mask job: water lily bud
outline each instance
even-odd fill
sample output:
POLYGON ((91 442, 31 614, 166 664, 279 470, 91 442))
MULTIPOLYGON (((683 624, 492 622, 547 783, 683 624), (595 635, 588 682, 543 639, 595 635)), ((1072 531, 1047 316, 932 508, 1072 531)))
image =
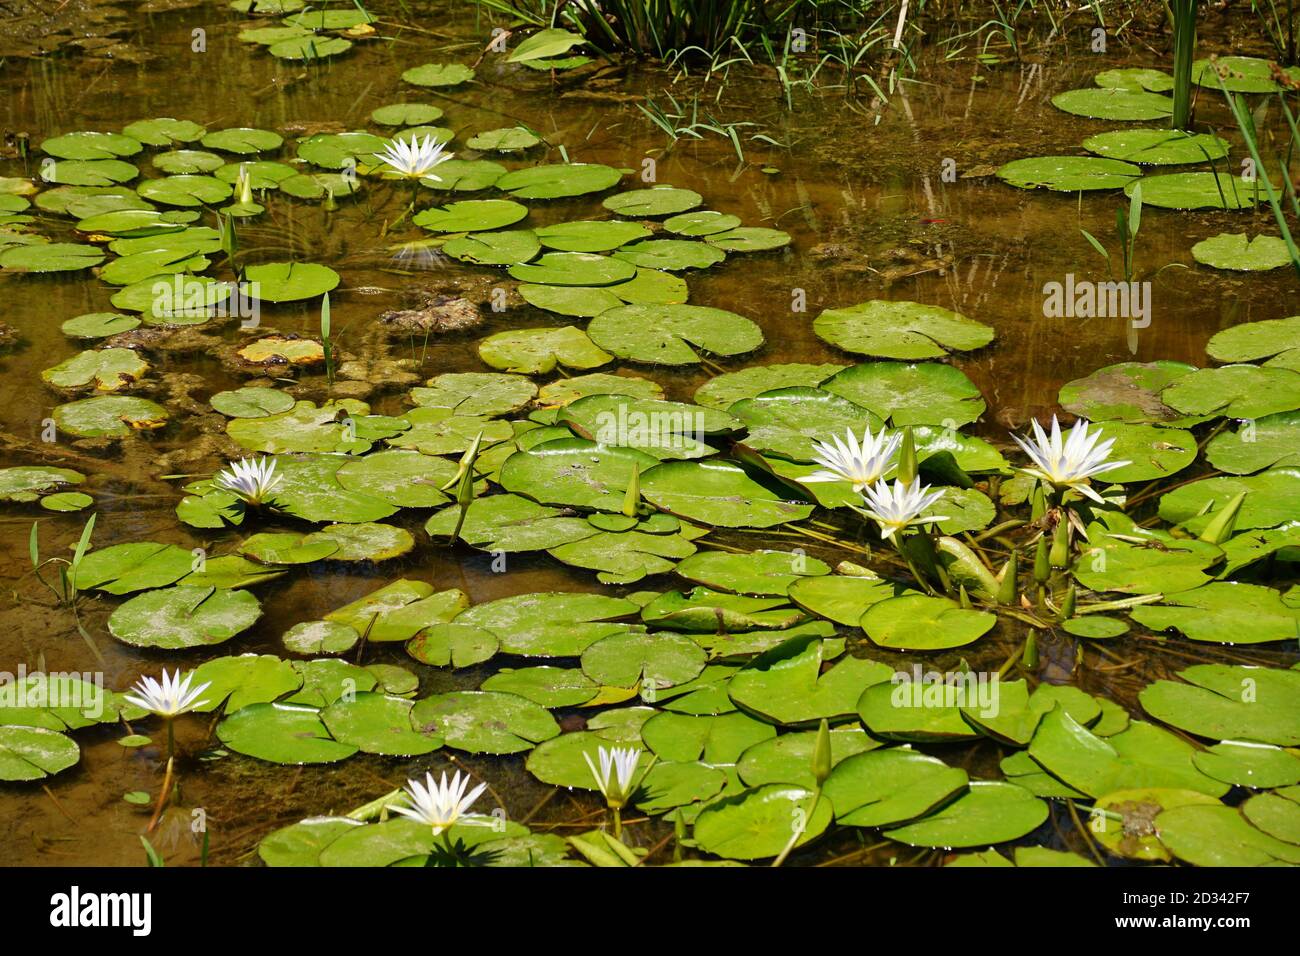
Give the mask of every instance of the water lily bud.
POLYGON ((238 243, 234 218, 228 214, 218 218, 221 250, 228 258, 232 258, 238 249, 238 243))
POLYGON ((812 759, 812 769, 816 784, 820 788, 831 772, 832 766, 831 739, 830 741, 828 721, 824 718, 820 721, 812 759))
POLYGON ((465 454, 464 473, 461 477, 457 492, 457 501, 462 509, 467 508, 474 498, 474 485, 473 464, 477 457, 484 432, 480 431, 465 454))
POLYGON ((1049 556, 1051 566, 1057 568, 1064 568, 1069 566, 1069 523, 1063 516, 1054 530, 1049 556))
POLYGON ((337 204, 332 190, 327 189, 325 199, 322 204, 323 208, 328 211, 333 211, 337 209, 337 204))
POLYGON ((1223 543, 1231 537, 1234 531, 1237 518, 1247 493, 1243 491, 1238 494, 1216 513, 1214 517, 1207 525, 1199 537, 1200 541, 1218 545, 1223 543))
POLYGON ((1027 635, 1022 654, 1022 663, 1028 669, 1033 670, 1037 668, 1039 662, 1037 642, 1037 637, 1035 632, 1031 630, 1027 635))
POLYGON ((1034 570, 1034 580, 1039 584, 1045 584, 1050 576, 1051 564, 1050 566, 1048 542, 1046 536, 1040 536, 1037 541, 1035 553, 1034 570))
POLYGON ((1003 569, 1001 576, 999 590, 997 594, 997 602, 1002 605, 1011 605, 1015 603, 1018 590, 1019 558, 1018 550, 1013 549, 1003 569))
POLYGON ((906 484, 910 484, 917 476, 918 467, 915 443, 911 425, 903 427, 903 437, 898 455, 896 478, 901 480, 906 484))
POLYGON ((632 476, 627 487, 622 509, 622 513, 629 518, 636 518, 641 495, 639 475, 639 465, 634 464, 632 476))
POLYGON ((251 205, 253 202, 253 195, 251 179, 246 170, 241 169, 239 176, 239 204, 244 205, 251 205))
POLYGON ((1072 582, 1067 591, 1061 607, 1061 620, 1067 620, 1075 616, 1076 609, 1076 587, 1072 582))
POLYGON ((1031 521, 1039 521, 1046 514, 1047 506, 1047 501, 1044 488, 1042 482, 1035 482, 1030 493, 1031 515, 1031 521))
POLYGON ((972 609, 973 606, 964 583, 959 585, 959 604, 962 609, 972 609))

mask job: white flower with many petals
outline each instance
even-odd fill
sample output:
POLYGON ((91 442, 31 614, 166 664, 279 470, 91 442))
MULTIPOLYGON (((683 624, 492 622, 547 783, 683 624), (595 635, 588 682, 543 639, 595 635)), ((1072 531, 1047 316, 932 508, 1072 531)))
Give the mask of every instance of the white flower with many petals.
POLYGON ((471 779, 456 771, 449 783, 444 771, 440 783, 435 783, 432 773, 427 773, 424 786, 415 780, 409 780, 405 791, 411 806, 393 805, 391 810, 431 826, 434 837, 458 823, 487 786, 482 783, 466 794, 471 779))
POLYGON ((124 694, 124 700, 164 718, 171 718, 187 712, 205 704, 207 700, 198 700, 199 695, 210 686, 210 681, 195 688, 190 688, 194 673, 187 674, 182 681, 179 667, 173 675, 163 670, 161 683, 151 677, 143 677, 132 688, 135 694, 124 694))
POLYGON ((882 477, 892 464, 904 436, 899 431, 889 435, 882 424, 880 432, 874 438, 868 425, 860 443, 851 429, 846 429, 846 441, 832 435, 832 442, 817 442, 814 446, 816 453, 812 459, 823 468, 798 480, 804 483, 843 481, 852 482, 853 490, 859 493, 882 477))
POLYGON ((391 141, 377 157, 394 172, 402 177, 414 179, 427 178, 439 180, 431 171, 437 166, 453 157, 454 153, 443 153, 445 143, 436 143, 430 134, 421 142, 417 136, 407 140, 396 139, 391 141))
POLYGON ((1089 432, 1089 422, 1085 419, 1078 420, 1067 437, 1063 439, 1058 421, 1054 414, 1049 436, 1036 420, 1032 422, 1033 436, 1030 440, 1012 436, 1033 462, 1033 466, 1021 470, 1058 488, 1072 488, 1100 503, 1104 500, 1088 486, 1088 479, 1127 465, 1129 461, 1107 461, 1115 439, 1101 441, 1103 432, 1099 429, 1089 432))
POLYGON ((906 486, 901 479, 895 479, 892 488, 888 482, 882 481, 863 490, 862 494, 867 506, 866 515, 878 523, 886 540, 912 526, 947 520, 947 516, 933 515, 921 516, 922 512, 934 505, 944 494, 943 490, 931 492, 928 486, 920 486, 919 478, 915 478, 906 486))
POLYGON ((599 770, 587 752, 583 754, 599 789, 610 807, 617 809, 625 805, 632 796, 634 779, 641 751, 633 748, 606 748, 602 746, 598 748, 599 770))
POLYGON ((234 494, 248 505, 258 505, 266 502, 282 480, 282 476, 275 474, 276 466, 275 458, 264 457, 260 459, 243 459, 231 463, 228 468, 218 473, 213 480, 218 487, 234 494))

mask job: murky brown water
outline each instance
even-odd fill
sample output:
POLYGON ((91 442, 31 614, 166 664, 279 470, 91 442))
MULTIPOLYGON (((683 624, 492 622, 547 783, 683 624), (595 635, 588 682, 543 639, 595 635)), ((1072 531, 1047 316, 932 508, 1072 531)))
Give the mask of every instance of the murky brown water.
MULTIPOLYGON (((776 84, 734 74, 716 106, 711 85, 701 99, 720 117, 790 145, 788 151, 746 140, 744 166, 723 139, 681 140, 673 149, 631 103, 558 95, 547 76, 482 65, 479 83, 446 96, 402 85, 401 70, 426 61, 474 59, 479 45, 472 12, 438 3, 410 29, 387 24, 377 39, 322 68, 284 64, 236 39, 245 21, 219 4, 129 16, 132 46, 157 55, 141 66, 61 56, 4 63, 4 127, 42 138, 76 129, 113 129, 155 115, 192 119, 208 126, 363 128, 375 106, 432 95, 459 134, 523 121, 566 148, 571 159, 639 169, 646 154, 657 158, 657 181, 697 190, 711 208, 792 233, 794 246, 779 254, 733 255, 723 267, 690 277, 692 303, 730 308, 759 322, 769 340, 761 353, 718 363, 727 370, 767 362, 846 360, 813 335, 810 320, 824 308, 885 296, 944 305, 996 327, 997 345, 956 363, 981 387, 990 407, 979 432, 1001 442, 1006 428, 1052 409, 1059 385, 1114 361, 1166 358, 1202 363, 1207 337, 1229 324, 1280 317, 1293 277, 1239 279, 1199 268, 1166 270, 1155 279, 1153 321, 1131 347, 1125 321, 1044 319, 1042 286, 1072 273, 1102 280, 1106 269, 1078 229, 1109 237, 1119 197, 1078 198, 1015 190, 988 176, 989 168, 1021 156, 1064 151, 1107 124, 1064 116, 1046 101, 1110 65, 1156 66, 1152 53, 1115 44, 1105 57, 1057 45, 1044 63, 984 68, 969 61, 926 64, 883 111, 849 110, 836 92, 816 100, 796 91, 790 112, 776 84), (207 52, 191 53, 191 29, 207 29, 207 52), (806 313, 790 310, 795 289, 806 292, 806 313), (943 159, 955 160, 958 181, 942 177, 943 159)), ((372 327, 380 311, 402 307, 402 290, 481 278, 485 272, 437 257, 418 270, 394 261, 391 246, 420 232, 406 224, 382 237, 407 200, 395 190, 375 188, 336 209, 280 200, 240 237, 251 259, 278 260, 296 251, 339 271, 344 283, 331 295, 338 346, 359 357, 424 358, 420 375, 482 368, 471 347, 477 338, 508 327, 556 324, 554 317, 520 304, 475 331, 393 346, 372 327)), ((307 815, 346 811, 402 783, 412 771, 450 766, 445 752, 406 762, 359 755, 334 767, 282 768, 236 755, 185 769, 181 800, 155 842, 171 864, 196 860, 188 808, 206 809, 215 863, 248 862, 260 836, 307 815)), ((140 835, 151 811, 123 803, 123 792, 158 789, 157 751, 123 749, 112 726, 78 731, 82 763, 41 785, 0 785, 0 864, 140 864, 140 835)), ((492 574, 486 554, 435 547, 421 534, 415 555, 368 573, 306 571, 259 589, 265 615, 252 631, 215 650, 182 656, 188 665, 229 652, 281 652, 280 633, 401 575, 465 590, 474 602, 538 590, 598 590, 593 578, 541 556, 512 556, 508 574, 492 574)), ((204 420, 186 420, 160 438, 139 438, 67 463, 87 472, 99 515, 95 544, 151 539, 221 553, 239 539, 233 532, 207 537, 175 521, 176 483, 158 481, 157 457, 168 453, 169 470, 206 474, 222 462, 203 445, 204 420)), ((27 449, 59 397, 42 386, 38 373, 75 351, 58 326, 79 313, 109 310, 110 287, 91 278, 0 277, 0 320, 20 330, 24 346, 0 355, 2 465, 35 463, 27 449)), ((9 506, 0 520, 0 668, 98 669, 66 612, 35 606, 42 593, 26 573, 30 510, 9 506)), ((1136 713, 1133 694, 1141 684, 1201 658, 1292 662, 1292 651, 1226 651, 1132 636, 1076 659, 1075 642, 1043 646, 1040 674, 1114 696, 1136 713)), ((552 791, 522 772, 522 758, 455 758, 488 778, 511 818, 537 825, 590 826, 598 806, 583 795, 557 794, 528 817, 552 791)), ((1190 260, 1191 244, 1228 228, 1253 232, 1270 225, 1268 212, 1197 214, 1146 210, 1139 240, 1138 271, 1190 260)), ((103 624, 113 604, 98 598, 83 605, 83 619, 106 656, 105 680, 116 689, 178 657, 128 649, 109 638, 103 624)), ((688 100, 700 83, 634 65, 586 94, 630 93, 688 100)), ((156 359, 155 371, 198 375, 197 400, 238 383, 211 355, 175 355, 156 359)), ((965 654, 974 666, 995 669, 1020 647, 1024 634, 1005 624, 965 654)), ((319 321, 315 308, 267 305, 262 327, 313 335, 319 321)), ((45 554, 75 542, 84 518, 39 513, 45 554)), ((639 370, 664 385, 671 399, 687 400, 708 371, 639 370)), ((444 673, 417 664, 424 693, 478 683, 485 672, 444 673)), ((940 751, 976 772, 996 765, 997 747, 988 742, 940 751)), ((535 226, 587 215, 589 200, 533 205, 535 226)), ((935 855, 886 844, 852 862, 932 860, 935 855)), ((854 836, 844 834, 804 858, 829 862, 857 853, 854 836)), ((185 749, 199 750, 212 728, 194 717, 178 726, 185 749)), ((1205 102, 1198 115, 1223 129, 1233 125, 1222 103, 1205 102)), ((412 664, 399 647, 372 648, 367 660, 412 664)), ((299 398, 323 398, 324 378, 316 375, 293 390, 299 398)), ((370 397, 378 412, 399 413, 401 391, 370 397)), ((665 828, 629 827, 643 846, 658 842, 665 828)), ((961 654, 928 657, 938 668, 956 664, 961 654)), ((21 162, 5 160, 0 175, 23 174, 21 162)), ((743 535, 746 548, 777 539, 743 535)), ((415 531, 422 518, 392 518, 415 531)))

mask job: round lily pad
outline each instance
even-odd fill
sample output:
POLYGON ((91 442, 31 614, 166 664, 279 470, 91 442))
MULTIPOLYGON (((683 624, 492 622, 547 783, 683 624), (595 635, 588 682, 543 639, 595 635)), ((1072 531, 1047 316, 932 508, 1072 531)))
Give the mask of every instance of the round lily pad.
POLYGON ((238 154, 249 155, 278 149, 283 142, 283 137, 272 131, 250 128, 230 128, 207 133, 200 140, 201 144, 210 149, 217 149, 238 154))
POLYGON ((1132 90, 1113 88, 1084 88, 1064 92, 1052 97, 1052 104, 1066 113, 1100 119, 1127 121, 1136 121, 1166 119, 1172 115, 1173 101, 1171 97, 1143 90, 1132 90))
POLYGON ((1116 159, 1087 157, 1050 156, 1015 160, 1001 167, 997 173, 999 178, 1011 185, 1023 188, 1045 188, 1056 191, 1070 192, 1088 190, 1119 189, 1136 180, 1141 174, 1140 167, 1116 159))
POLYGON ((619 170, 600 164, 578 164, 542 165, 515 170, 500 178, 495 184, 497 188, 523 199, 555 199, 600 192, 617 184, 623 176, 619 170))
POLYGON ((286 262, 277 262, 248 266, 244 272, 244 278, 249 294, 262 301, 279 302, 296 301, 318 297, 335 288, 340 280, 338 273, 328 267, 314 263, 286 262))
POLYGON ((80 757, 80 751, 76 743, 65 734, 41 727, 17 726, 0 726, 0 781, 22 781, 39 780, 55 774, 76 764, 80 757))
POLYGON ((933 814, 914 823, 886 831, 890 838, 910 845, 952 848, 982 846, 1017 839, 1033 831, 1048 818, 1048 805, 1028 791, 1012 783, 992 781, 971 781, 968 792, 933 814))
POLYGON ((694 841, 704 851, 730 859, 753 860, 778 856, 792 841, 796 847, 815 839, 832 823, 833 813, 830 802, 804 787, 778 783, 765 785, 709 804, 698 817, 693 832, 694 841))
POLYGON ((286 393, 277 389, 265 387, 244 387, 238 389, 220 392, 212 396, 209 402, 215 410, 231 418, 258 418, 287 411, 295 405, 293 397, 286 393))
POLYGON ((478 347, 479 356, 490 366, 510 373, 543 374, 553 371, 559 364, 568 368, 585 369, 598 367, 612 360, 611 356, 593 343, 586 332, 571 325, 559 328, 527 329, 497 333, 481 341, 478 347))
POLYGON ((100 264, 106 256, 99 247, 87 244, 73 243, 42 243, 38 244, 12 246, 0 252, 0 265, 5 271, 17 273, 21 272, 44 273, 82 270, 100 264))
POLYGON ((1127 623, 1121 619, 1095 614, 1072 618, 1062 622, 1062 629, 1073 636, 1093 639, 1108 639, 1120 636, 1128 632, 1129 628, 1127 623))
POLYGON ((754 322, 737 314, 714 308, 684 305, 630 305, 602 313, 590 322, 588 333, 597 345, 622 358, 649 364, 684 365, 700 362, 696 349, 723 356, 742 354, 756 349, 763 344, 762 331, 754 322))
POLYGON ((108 312, 106 313, 90 313, 67 320, 60 327, 64 334, 77 338, 94 339, 106 337, 136 328, 140 325, 140 319, 137 317, 108 312))
POLYGON ((146 431, 160 428, 166 423, 168 416, 164 408, 151 400, 128 396, 97 396, 57 406, 53 412, 54 421, 61 431, 80 437, 100 437, 121 438, 128 437, 136 431, 146 431))
POLYGON ((343 623, 323 620, 302 622, 293 626, 282 637, 282 642, 287 650, 304 655, 317 656, 342 654, 353 648, 360 639, 360 634, 353 628, 343 623))
POLYGON ((141 593, 118 607, 109 618, 108 629, 114 637, 133 646, 173 649, 217 644, 228 640, 254 624, 262 612, 257 599, 247 591, 185 585, 176 586, 141 593))
POLYGON ((442 739, 435 733, 418 730, 411 725, 410 716, 413 706, 410 700, 384 694, 367 692, 337 701, 322 710, 320 716, 331 736, 342 744, 354 746, 365 753, 407 757, 430 753, 442 746, 442 739))
POLYGON ((467 200, 451 203, 444 207, 435 207, 423 210, 412 219, 416 224, 434 232, 476 232, 497 229, 514 224, 528 215, 527 207, 509 200, 492 199, 488 200, 467 200))
POLYGON ((977 640, 996 624, 996 615, 986 612, 962 608, 952 599, 915 594, 886 599, 869 607, 862 618, 862 628, 875 644, 897 650, 936 650, 964 646, 977 640))
POLYGON ((833 804, 837 823, 848 826, 877 827, 896 825, 921 818, 967 789, 968 777, 964 770, 947 766, 942 760, 905 748, 888 748, 852 755, 835 766, 825 784, 824 794, 833 804))
POLYGON ((896 426, 927 424, 938 425, 960 425, 976 420, 986 409, 977 387, 958 369, 949 365, 928 363, 872 362, 851 366, 822 382, 821 388, 844 397, 890 421, 896 426))
POLYGON ((637 189, 619 193, 605 199, 602 204, 606 209, 629 218, 660 217, 683 213, 696 207, 703 202, 703 197, 694 191, 668 186, 658 186, 645 189, 637 189))
POLYGON ((964 351, 980 348, 992 341, 995 332, 991 327, 946 309, 913 302, 875 300, 848 307, 823 311, 814 322, 813 329, 820 338, 846 351, 894 359, 918 359, 943 357, 948 349, 964 351))
MULTIPOLYGON (((1243 181, 1240 177, 1220 172, 1188 172, 1153 175, 1142 177, 1142 201, 1145 205, 1173 209, 1240 209, 1253 207, 1264 195, 1260 184, 1243 181)), ((1130 196, 1133 187, 1131 183, 1124 191, 1130 196)))
POLYGON ((1085 149, 1107 158, 1146 165, 1174 165, 1220 161, 1228 155, 1229 144, 1225 139, 1209 134, 1193 134, 1171 129, 1126 129, 1097 134, 1084 140, 1082 144, 1085 149))
POLYGON ((626 245, 616 252, 615 256, 640 268, 650 268, 673 272, 695 269, 706 269, 723 261, 726 255, 724 251, 712 244, 678 239, 650 239, 626 245))
POLYGON ((411 722, 418 732, 443 736, 446 746, 473 753, 508 754, 528 750, 538 743, 558 735, 560 728, 545 708, 532 701, 514 694, 487 691, 469 692, 456 691, 418 700, 411 712, 411 722))
POLYGON ((537 135, 527 128, 516 126, 485 131, 474 135, 467 142, 467 146, 471 149, 483 151, 512 152, 524 150, 539 144, 541 140, 537 135))
POLYGON ((403 80, 414 85, 431 88, 450 87, 459 85, 474 79, 475 71, 471 68, 461 64, 435 64, 431 63, 408 69, 401 74, 403 80))
POLYGON ((233 751, 273 763, 294 765, 332 763, 345 759, 358 751, 355 746, 338 742, 331 738, 317 708, 283 703, 258 703, 240 709, 222 721, 217 728, 217 737, 233 751))
POLYGON ((1258 235, 1249 240, 1245 233, 1222 233, 1196 243, 1192 248, 1193 258, 1199 263, 1218 269, 1238 271, 1265 271, 1290 265, 1292 261, 1289 250, 1284 240, 1276 236, 1258 235))
POLYGON ((548 252, 532 263, 520 263, 510 267, 509 274, 522 282, 561 286, 605 286, 632 279, 636 271, 634 266, 617 258, 589 253, 569 252, 548 252))

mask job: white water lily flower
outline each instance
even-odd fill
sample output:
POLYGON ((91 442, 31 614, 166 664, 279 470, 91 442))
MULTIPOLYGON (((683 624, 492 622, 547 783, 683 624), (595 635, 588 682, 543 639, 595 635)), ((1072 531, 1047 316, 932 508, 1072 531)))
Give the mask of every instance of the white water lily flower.
POLYGON ((1089 433, 1089 422, 1085 419, 1079 419, 1063 441, 1059 424, 1054 414, 1049 436, 1035 419, 1032 423, 1033 437, 1028 441, 1016 435, 1012 436, 1033 462, 1033 466, 1021 470, 1058 488, 1072 488, 1100 503, 1104 500, 1087 485, 1088 479, 1129 464, 1129 461, 1107 461, 1115 439, 1102 440, 1101 428, 1089 433))
POLYGON ((210 686, 211 681, 194 688, 190 687, 193 677, 192 671, 182 679, 179 667, 172 676, 163 670, 161 683, 151 677, 142 677, 132 688, 136 695, 125 694, 124 699, 130 703, 163 717, 170 718, 187 712, 205 704, 207 700, 197 700, 200 694, 210 686))
POLYGON ((391 805, 392 810, 432 827, 433 835, 437 836, 459 822, 487 786, 483 782, 465 794, 471 779, 456 770, 449 784, 445 771, 439 783, 435 783, 433 773, 427 773, 425 785, 409 779, 405 790, 411 806, 391 805))
POLYGON ((922 517, 921 513, 936 503, 944 494, 943 490, 931 492, 928 486, 921 487, 919 478, 915 478, 905 486, 901 479, 895 479, 892 488, 888 482, 882 481, 863 490, 862 495, 868 506, 866 514, 878 523, 886 540, 910 526, 947 520, 947 516, 929 515, 922 517))
POLYGON ((817 442, 814 446, 816 453, 812 459, 823 468, 798 480, 804 483, 847 481, 851 483, 855 492, 859 492, 882 477, 892 463, 903 437, 899 431, 889 435, 883 425, 878 435, 873 437, 869 424, 864 433, 860 445, 851 428, 846 430, 846 442, 833 435, 832 442, 817 442))
POLYGON ((587 752, 583 754, 599 789, 611 808, 620 808, 631 798, 633 781, 641 751, 634 748, 606 748, 602 746, 598 748, 599 770, 587 752))
POLYGON ((427 135, 422 142, 416 137, 406 140, 393 139, 377 157, 394 172, 404 177, 413 179, 426 178, 440 180, 430 172, 437 166, 453 157, 454 153, 443 153, 444 143, 435 143, 431 135, 427 135))
POLYGON ((234 494, 248 505, 258 505, 267 501, 275 489, 282 482, 282 475, 275 475, 276 463, 274 458, 265 457, 258 459, 243 459, 231 463, 228 468, 215 475, 214 482, 217 486, 234 494))

